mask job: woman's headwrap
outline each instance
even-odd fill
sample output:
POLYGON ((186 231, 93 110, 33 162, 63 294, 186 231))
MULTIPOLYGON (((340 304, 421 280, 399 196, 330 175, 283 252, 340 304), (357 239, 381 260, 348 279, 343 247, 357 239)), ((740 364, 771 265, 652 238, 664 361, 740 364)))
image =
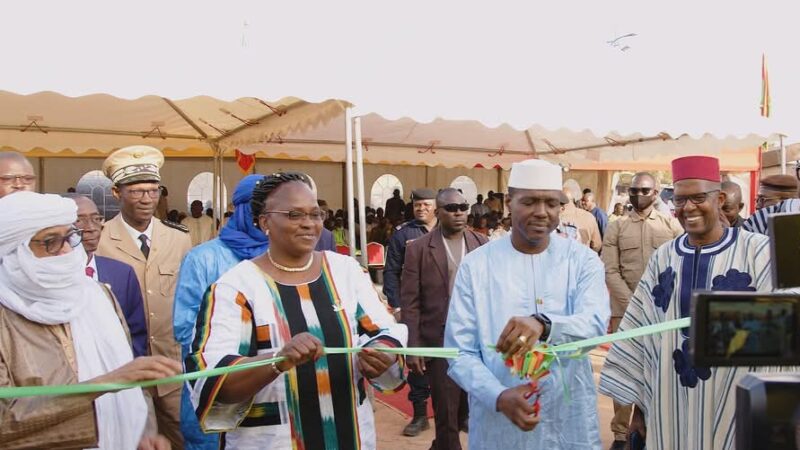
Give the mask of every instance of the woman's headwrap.
POLYGON ((32 237, 41 230, 49 227, 73 224, 77 219, 77 206, 74 200, 51 194, 42 194, 26 191, 22 191, 0 198, 0 250, 0 259, 15 251, 21 245, 27 245, 32 237))
POLYGON ((219 238, 226 245, 241 259, 251 259, 264 253, 267 249, 269 241, 264 232, 255 226, 250 203, 253 191, 258 182, 263 179, 263 175, 249 175, 240 181, 233 195, 234 212, 220 232, 219 238))

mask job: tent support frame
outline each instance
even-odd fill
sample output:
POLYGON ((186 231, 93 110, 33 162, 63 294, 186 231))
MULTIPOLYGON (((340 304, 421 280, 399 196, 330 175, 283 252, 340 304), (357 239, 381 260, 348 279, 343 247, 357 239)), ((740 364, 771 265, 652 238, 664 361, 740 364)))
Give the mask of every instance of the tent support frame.
POLYGON ((348 236, 350 252, 350 256, 356 257, 355 227, 354 187, 353 172, 353 141, 352 137, 353 133, 352 108, 345 109, 345 166, 346 196, 346 208, 348 212, 348 236))
POLYGON ((365 194, 365 188, 364 171, 361 120, 360 116, 354 119, 356 160, 356 177, 359 202, 358 216, 360 225, 359 230, 359 235, 361 246, 361 255, 360 259, 363 267, 368 268, 366 217, 365 209, 367 204, 365 194))

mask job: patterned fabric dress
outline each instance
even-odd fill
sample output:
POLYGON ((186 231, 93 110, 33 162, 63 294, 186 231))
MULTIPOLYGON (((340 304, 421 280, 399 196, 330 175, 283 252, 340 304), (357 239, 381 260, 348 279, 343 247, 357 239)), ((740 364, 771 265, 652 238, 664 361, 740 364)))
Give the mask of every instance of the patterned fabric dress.
MULTIPOLYGON (((286 285, 277 283, 250 261, 240 263, 220 278, 208 291, 201 307, 194 336, 193 353, 186 360, 187 370, 235 365, 247 356, 276 352, 297 333, 308 332, 319 338, 325 347, 350 347, 380 344, 397 347, 406 343, 406 328, 396 323, 380 302, 368 277, 354 259, 326 251, 320 277, 308 284, 286 285)), ((192 385, 193 401, 201 427, 207 432, 226 432, 223 437, 225 448, 248 449, 375 449, 374 420, 365 389, 365 378, 358 372, 355 355, 326 355, 315 362, 301 365, 283 374, 255 395, 251 401, 237 404, 224 404, 216 398, 225 376, 198 380, 192 385)), ((369 383, 382 391, 393 391, 402 387, 402 361, 369 383)))
MULTIPOLYGON (((713 368, 693 366, 688 352, 690 347, 688 328, 617 342, 611 348, 602 371, 599 391, 624 404, 636 404, 645 413, 647 430, 646 445, 647 450, 699 449, 708 450, 733 449, 735 439, 735 386, 747 372, 771 372, 793 368, 713 368)), ((653 255, 622 320, 619 331, 660 323, 689 316, 691 312, 691 293, 696 290, 772 292, 768 238, 736 228, 726 228, 721 240, 706 247, 691 247, 686 234, 662 245, 653 255)))

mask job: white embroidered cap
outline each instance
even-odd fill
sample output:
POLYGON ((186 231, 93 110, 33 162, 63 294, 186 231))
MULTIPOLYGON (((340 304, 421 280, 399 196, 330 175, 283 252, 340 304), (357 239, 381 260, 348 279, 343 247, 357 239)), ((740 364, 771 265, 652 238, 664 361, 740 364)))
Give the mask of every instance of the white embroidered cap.
POLYGON ((513 164, 510 173, 508 187, 522 189, 551 190, 561 191, 562 187, 562 170, 561 166, 545 161, 538 159, 530 159, 513 164))

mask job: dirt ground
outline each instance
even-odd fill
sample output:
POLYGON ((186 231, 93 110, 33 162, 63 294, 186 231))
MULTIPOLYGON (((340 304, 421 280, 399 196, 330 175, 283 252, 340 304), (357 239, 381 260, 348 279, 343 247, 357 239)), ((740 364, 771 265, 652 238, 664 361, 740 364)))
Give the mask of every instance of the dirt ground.
MULTIPOLYGON (((402 435, 402 429, 408 422, 409 418, 398 411, 385 405, 379 401, 375 401, 377 444, 378 450, 428 450, 434 435, 434 425, 431 419, 431 428, 413 439, 402 435)), ((600 430, 603 448, 606 449, 610 447, 614 437, 610 431, 609 424, 613 415, 613 406, 610 399, 598 394, 598 411, 600 419, 600 430)), ((592 363, 595 375, 595 381, 599 381, 599 372, 605 358, 605 352, 598 350, 591 353, 592 363)), ((467 450, 467 434, 461 433, 462 447, 467 450)))

